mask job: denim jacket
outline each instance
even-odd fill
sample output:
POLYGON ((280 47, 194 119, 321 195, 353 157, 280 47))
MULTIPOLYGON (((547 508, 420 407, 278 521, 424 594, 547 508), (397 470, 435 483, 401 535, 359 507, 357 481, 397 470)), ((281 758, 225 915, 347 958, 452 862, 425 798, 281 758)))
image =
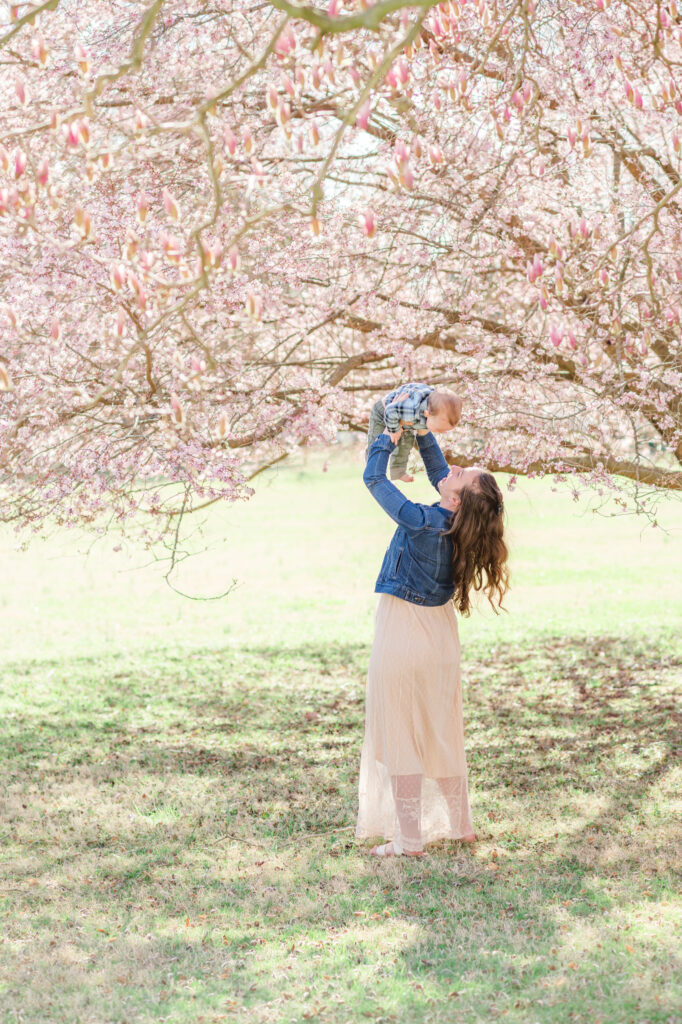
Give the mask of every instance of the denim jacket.
MULTIPOLYGON (((436 503, 429 505, 411 502, 386 476, 388 459, 395 446, 384 432, 371 445, 363 479, 372 495, 398 526, 387 549, 375 587, 375 592, 391 594, 410 602, 427 606, 444 605, 453 595, 454 589, 452 570, 452 541, 442 533, 451 525, 453 513, 436 503)), ((433 433, 417 436, 417 442, 430 481, 435 487, 450 471, 433 433)))

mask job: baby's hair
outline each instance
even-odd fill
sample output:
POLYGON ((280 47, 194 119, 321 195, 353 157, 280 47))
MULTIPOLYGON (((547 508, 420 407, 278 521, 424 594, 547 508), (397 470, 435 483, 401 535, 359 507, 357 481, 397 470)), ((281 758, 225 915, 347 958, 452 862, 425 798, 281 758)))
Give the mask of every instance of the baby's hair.
POLYGON ((453 392, 446 389, 433 390, 429 396, 428 405, 429 412, 436 415, 444 412, 447 416, 449 421, 453 427, 457 425, 461 417, 462 409, 462 401, 460 397, 453 392))

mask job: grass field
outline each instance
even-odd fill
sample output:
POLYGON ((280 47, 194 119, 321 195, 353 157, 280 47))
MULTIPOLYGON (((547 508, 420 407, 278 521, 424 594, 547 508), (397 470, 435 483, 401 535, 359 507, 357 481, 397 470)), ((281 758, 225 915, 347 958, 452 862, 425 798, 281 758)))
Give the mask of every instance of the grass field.
MULTIPOLYGON (((2 1024, 201 1022, 439 1022, 670 1022, 682 1020, 679 945, 679 770, 675 708, 682 676, 682 510, 673 502, 662 507, 656 531, 632 517, 604 518, 545 481, 523 481, 507 498, 514 588, 504 617, 482 610, 461 623, 466 741, 476 844, 436 843, 425 860, 371 861, 353 835, 366 672, 375 603, 374 578, 393 527, 360 484, 361 461, 341 452, 323 473, 317 454, 269 475, 249 505, 215 509, 174 582, 189 593, 211 597, 237 578, 239 586, 223 601, 188 601, 163 584, 161 566, 108 538, 54 537, 21 553, 8 529, 0 537, 4 565, 1 711, 0 1002, 2 1024)), ((405 491, 418 500, 433 500, 422 479, 405 491)))

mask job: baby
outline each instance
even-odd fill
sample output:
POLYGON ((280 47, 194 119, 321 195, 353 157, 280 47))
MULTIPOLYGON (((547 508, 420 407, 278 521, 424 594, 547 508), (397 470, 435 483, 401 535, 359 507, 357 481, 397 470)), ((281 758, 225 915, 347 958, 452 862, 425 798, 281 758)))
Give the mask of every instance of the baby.
POLYGON ((462 401, 457 395, 447 389, 436 389, 421 383, 409 383, 397 388, 375 403, 371 410, 368 434, 367 454, 372 443, 387 427, 392 441, 399 445, 391 457, 390 468, 391 478, 411 482, 415 478, 407 473, 407 464, 410 452, 415 442, 415 431, 427 429, 435 433, 444 433, 456 427, 461 417, 462 401))

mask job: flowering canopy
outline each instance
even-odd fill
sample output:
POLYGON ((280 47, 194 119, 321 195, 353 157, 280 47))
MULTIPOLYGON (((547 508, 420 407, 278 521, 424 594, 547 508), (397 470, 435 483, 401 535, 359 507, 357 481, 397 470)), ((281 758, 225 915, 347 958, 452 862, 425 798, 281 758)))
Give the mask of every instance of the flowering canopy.
POLYGON ((649 487, 682 490, 682 251, 681 247, 682 21, 675 5, 653 0, 450 0, 446 3, 350 0, 301 7, 286 0, 155 0, 145 7, 102 0, 52 0, 9 6, 0 34, 3 53, 0 200, 2 298, 0 364, 0 459, 4 518, 25 524, 89 522, 105 512, 121 523, 140 509, 152 514, 159 534, 173 530, 177 512, 250 493, 249 479, 301 443, 333 440, 338 428, 363 429, 371 401, 406 378, 448 383, 464 397, 465 425, 447 437, 455 458, 511 472, 578 474, 641 504, 649 487))

